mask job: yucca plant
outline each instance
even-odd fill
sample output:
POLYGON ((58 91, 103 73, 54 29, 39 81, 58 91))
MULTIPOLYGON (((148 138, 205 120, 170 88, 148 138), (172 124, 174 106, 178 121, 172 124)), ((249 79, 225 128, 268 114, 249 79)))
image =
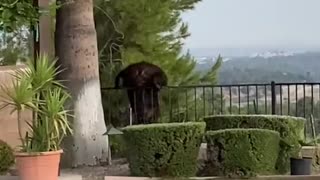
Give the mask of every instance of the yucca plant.
POLYGON ((21 140, 22 152, 32 153, 33 152, 40 152, 55 151, 60 149, 60 145, 62 140, 67 134, 72 132, 68 118, 71 115, 68 110, 65 110, 64 106, 66 102, 70 97, 65 88, 61 83, 62 82, 55 79, 56 75, 61 72, 58 67, 55 67, 56 59, 52 59, 45 55, 39 55, 35 63, 30 60, 27 63, 27 68, 18 70, 13 74, 14 78, 13 83, 11 87, 1 85, 2 93, 4 104, 1 108, 9 106, 13 107, 12 113, 16 112, 18 121, 19 135, 21 140), (22 120, 21 113, 27 109, 31 110, 33 113, 33 119, 32 123, 28 123, 30 130, 23 135, 21 126, 22 120))

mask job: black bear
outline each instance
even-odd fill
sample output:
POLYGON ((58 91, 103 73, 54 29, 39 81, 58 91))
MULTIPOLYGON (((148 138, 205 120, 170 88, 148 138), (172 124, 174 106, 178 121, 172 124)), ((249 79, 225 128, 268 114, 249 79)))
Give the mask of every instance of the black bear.
POLYGON ((163 70, 159 67, 153 64, 143 61, 136 63, 130 65, 121 71, 119 73, 116 77, 115 82, 115 88, 126 88, 129 100, 133 113, 133 124, 147 124, 151 123, 156 122, 160 115, 159 97, 159 92, 162 87, 167 85, 167 76, 163 70))

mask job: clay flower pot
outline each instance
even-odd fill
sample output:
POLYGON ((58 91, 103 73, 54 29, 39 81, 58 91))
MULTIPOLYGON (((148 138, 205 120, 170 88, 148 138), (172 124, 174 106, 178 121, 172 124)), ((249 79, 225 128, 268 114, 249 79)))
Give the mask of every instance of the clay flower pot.
POLYGON ((59 80, 56 80, 56 76, 60 71, 56 64, 56 59, 52 59, 45 54, 40 54, 35 62, 31 59, 28 60, 28 65, 26 70, 20 70, 15 73, 15 79, 10 87, 0 85, 1 92, 0 95, 3 100, 3 107, 12 107, 13 111, 11 113, 16 112, 19 136, 21 143, 21 147, 22 151, 15 153, 17 172, 21 180, 58 180, 58 172, 62 150, 60 146, 62 139, 68 134, 72 135, 69 118, 73 115, 64 107, 67 101, 71 96, 59 80), (22 127, 23 117, 23 113, 26 109, 31 110, 33 116, 32 123, 28 123, 30 129, 26 132, 22 127))
POLYGON ((57 151, 53 151, 36 153, 27 153, 21 152, 15 153, 16 159, 16 165, 20 179, 21 180, 58 180, 58 173, 61 154, 63 153, 62 149, 57 151))

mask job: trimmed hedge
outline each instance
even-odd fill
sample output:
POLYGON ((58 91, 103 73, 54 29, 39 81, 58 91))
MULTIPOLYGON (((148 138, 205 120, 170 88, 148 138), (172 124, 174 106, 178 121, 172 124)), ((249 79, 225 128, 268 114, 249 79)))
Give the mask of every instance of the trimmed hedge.
POLYGON ((205 175, 212 176, 244 177, 254 176, 258 174, 268 175, 269 174, 274 174, 276 170, 276 164, 278 157, 280 148, 279 144, 280 140, 280 136, 278 132, 270 130, 260 129, 224 129, 226 130, 208 131, 205 136, 207 143, 207 154, 208 158, 205 169, 205 175))
POLYGON ((205 117, 204 120, 206 123, 206 131, 215 130, 227 129, 238 128, 254 128, 274 130, 280 133, 280 137, 282 138, 280 156, 283 158, 280 158, 278 163, 277 168, 280 174, 288 172, 290 166, 289 158, 292 157, 297 156, 300 150, 300 141, 303 141, 305 139, 304 130, 306 120, 303 118, 294 117, 290 116, 266 115, 219 115, 215 116, 205 117))
POLYGON ((136 176, 163 177, 182 177, 195 176, 197 171, 197 158, 202 139, 205 129, 205 122, 188 122, 186 123, 167 123, 159 124, 137 125, 127 127, 123 129, 123 133, 127 148, 127 157, 129 164, 131 175, 136 176))
POLYGON ((3 174, 5 174, 14 163, 14 159, 15 159, 13 152, 13 149, 5 142, 1 140, 0 141, 0 175, 3 174))
POLYGON ((294 117, 290 116, 266 115, 217 115, 213 116, 205 117, 204 120, 206 123, 206 130, 217 130, 235 128, 252 128, 267 129, 274 130, 279 132, 281 137, 285 138, 289 142, 296 142, 300 140, 302 141, 305 139, 304 134, 304 127, 306 120, 303 118, 294 117))

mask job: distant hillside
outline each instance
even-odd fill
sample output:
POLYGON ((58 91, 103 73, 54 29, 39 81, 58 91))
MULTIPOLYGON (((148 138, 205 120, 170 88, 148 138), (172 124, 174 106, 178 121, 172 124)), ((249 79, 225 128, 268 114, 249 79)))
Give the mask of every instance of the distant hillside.
MULTIPOLYGON (((288 53, 282 53, 278 55, 273 53, 256 54, 252 56, 244 57, 234 57, 230 60, 224 62, 220 71, 220 84, 248 83, 261 83, 273 81, 280 82, 292 82, 315 81, 320 82, 320 52, 307 52, 305 53, 292 54, 288 53)), ((214 62, 212 59, 208 58, 199 61, 197 68, 200 71, 206 71, 214 62)))

